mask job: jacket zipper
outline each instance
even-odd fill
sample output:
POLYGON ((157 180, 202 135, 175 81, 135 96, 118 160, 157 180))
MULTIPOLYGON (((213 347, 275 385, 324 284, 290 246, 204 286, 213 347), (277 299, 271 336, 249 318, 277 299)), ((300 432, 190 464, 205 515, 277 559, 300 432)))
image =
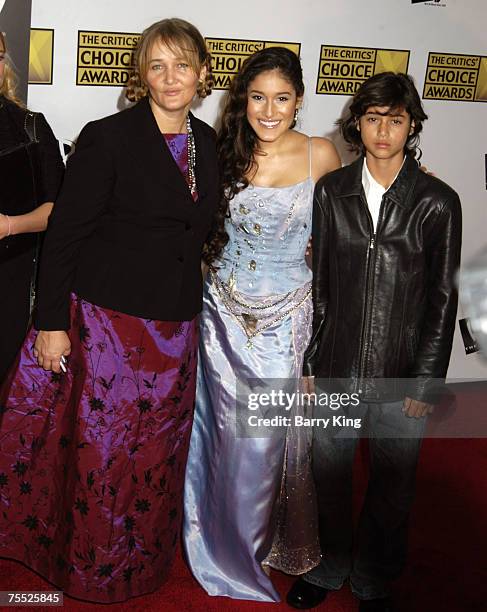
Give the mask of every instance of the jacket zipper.
MULTIPOLYGON (((359 368, 358 377, 359 385, 362 386, 362 378, 364 374, 368 343, 369 330, 371 317, 371 305, 374 292, 373 276, 371 273, 375 266, 376 256, 376 247, 378 231, 382 219, 384 202, 384 196, 382 197, 376 231, 374 233, 373 223, 369 208, 365 199, 361 194, 361 200, 365 207, 370 229, 369 236, 369 245, 367 250, 366 263, 366 297, 364 305, 362 320, 361 339, 359 353, 359 368)), ((359 388, 359 394, 363 390, 359 388)))

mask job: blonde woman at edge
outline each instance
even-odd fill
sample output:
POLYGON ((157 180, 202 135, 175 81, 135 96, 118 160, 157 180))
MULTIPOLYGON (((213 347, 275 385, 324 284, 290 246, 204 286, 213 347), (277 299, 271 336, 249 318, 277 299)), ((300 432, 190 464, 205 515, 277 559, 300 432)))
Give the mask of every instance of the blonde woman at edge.
POLYGON ((16 78, 12 69, 4 34, 0 33, 0 280, 2 295, 0 302, 0 385, 14 360, 27 333, 34 285, 37 254, 38 234, 46 229, 48 218, 60 188, 64 172, 64 168, 57 141, 43 114, 29 112, 16 95, 16 78))

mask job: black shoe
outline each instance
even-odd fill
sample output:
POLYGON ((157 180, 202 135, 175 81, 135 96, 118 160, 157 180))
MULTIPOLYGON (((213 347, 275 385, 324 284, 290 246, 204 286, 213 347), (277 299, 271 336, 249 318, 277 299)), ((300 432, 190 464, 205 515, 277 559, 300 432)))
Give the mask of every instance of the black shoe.
POLYGON ((359 612, 393 612, 392 603, 389 598, 376 598, 378 599, 362 600, 360 601, 359 612))
POLYGON ((309 583, 300 577, 293 585, 287 595, 286 600, 289 606, 299 609, 309 609, 318 605, 324 601, 329 591, 328 589, 309 583))

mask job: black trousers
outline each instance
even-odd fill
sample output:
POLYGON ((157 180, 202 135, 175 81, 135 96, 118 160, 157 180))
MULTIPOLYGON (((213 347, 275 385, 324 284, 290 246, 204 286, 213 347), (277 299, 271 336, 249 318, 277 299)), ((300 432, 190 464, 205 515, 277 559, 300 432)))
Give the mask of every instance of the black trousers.
POLYGON ((313 443, 313 471, 317 490, 321 545, 323 557, 320 565, 306 574, 304 578, 311 583, 331 589, 337 590, 349 578, 352 590, 359 599, 370 599, 388 596, 388 582, 400 574, 406 560, 408 517, 414 496, 416 467, 426 418, 417 419, 404 416, 401 402, 362 404, 354 410, 353 417, 360 418, 369 438, 370 464, 370 476, 365 500, 361 511, 357 533, 354 538, 352 519, 352 472, 357 443, 363 430, 340 427, 315 428, 313 443))
POLYGON ((18 352, 26 335, 29 322, 30 298, 30 288, 34 267, 35 247, 12 254, 8 249, 3 248, 0 253, 0 384, 4 379, 18 352))

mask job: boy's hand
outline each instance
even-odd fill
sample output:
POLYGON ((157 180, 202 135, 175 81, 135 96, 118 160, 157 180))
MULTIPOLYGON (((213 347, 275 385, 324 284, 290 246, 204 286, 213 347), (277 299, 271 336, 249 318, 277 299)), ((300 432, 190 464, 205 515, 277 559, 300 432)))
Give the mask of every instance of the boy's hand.
POLYGON ((434 408, 433 405, 406 397, 404 401, 403 407, 403 411, 405 415, 409 417, 420 418, 432 413, 434 408))
POLYGON ((302 389, 303 393, 312 394, 316 393, 315 382, 315 377, 313 376, 306 376, 302 378, 302 389))

